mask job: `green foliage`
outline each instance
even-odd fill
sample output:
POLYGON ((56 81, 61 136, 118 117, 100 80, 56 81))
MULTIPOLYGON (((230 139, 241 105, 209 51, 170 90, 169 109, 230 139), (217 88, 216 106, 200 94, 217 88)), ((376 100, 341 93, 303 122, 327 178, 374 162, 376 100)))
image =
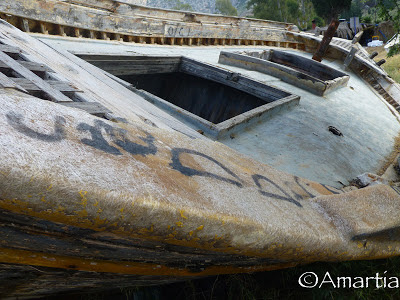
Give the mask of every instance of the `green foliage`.
POLYGON ((289 18, 293 18, 297 19, 297 18, 300 14, 299 5, 296 0, 287 0, 286 2, 287 10, 287 14, 291 17, 289 18))
POLYGON ((400 30, 400 0, 378 0, 377 9, 378 7, 378 12, 380 17, 387 21, 392 21, 395 29, 399 34, 400 30))
POLYGON ((325 24, 324 20, 320 17, 318 16, 317 16, 313 19, 316 21, 316 25, 319 27, 323 27, 325 24))
POLYGON ((311 21, 315 15, 311 1, 312 0, 250 0, 247 4, 247 8, 252 8, 253 12, 255 18, 271 20, 284 22, 288 22, 296 24, 299 28, 305 28, 312 23, 311 21))
POLYGON ((325 19, 327 23, 331 23, 330 22, 332 18, 337 19, 339 14, 344 11, 349 10, 351 6, 351 0, 327 0, 323 1, 319 0, 311 0, 314 6, 314 8, 317 14, 321 17, 325 19))
POLYGON ((400 54, 400 44, 395 44, 394 46, 390 47, 387 55, 389 57, 396 56, 394 55, 400 54))
POLYGON ((373 23, 372 22, 372 17, 368 15, 363 17, 362 16, 361 22, 369 24, 373 23))
POLYGON ((278 15, 277 10, 277 5, 276 1, 272 0, 267 0, 263 1, 259 0, 251 0, 247 3, 248 8, 253 7, 253 13, 255 18, 262 19, 280 21, 282 21, 281 17, 278 15))
POLYGON ((191 5, 187 3, 183 3, 182 1, 178 0, 174 0, 172 1, 176 4, 175 5, 172 9, 176 10, 189 11, 193 11, 193 9, 191 5))
POLYGON ((351 3, 351 5, 349 9, 342 11, 342 14, 341 12, 340 17, 348 20, 352 17, 360 17, 362 16, 363 0, 352 0, 351 3))
MULTIPOLYGON (((394 28, 397 34, 399 34, 400 32, 400 0, 378 0, 378 4, 377 5, 379 16, 388 21, 392 21, 393 23, 394 28)), ((400 45, 396 44, 398 45, 391 46, 389 50, 388 56, 392 56, 396 54, 400 53, 400 45)))
POLYGON ((237 16, 237 10, 232 4, 230 0, 216 0, 215 8, 223 15, 232 16, 237 16))

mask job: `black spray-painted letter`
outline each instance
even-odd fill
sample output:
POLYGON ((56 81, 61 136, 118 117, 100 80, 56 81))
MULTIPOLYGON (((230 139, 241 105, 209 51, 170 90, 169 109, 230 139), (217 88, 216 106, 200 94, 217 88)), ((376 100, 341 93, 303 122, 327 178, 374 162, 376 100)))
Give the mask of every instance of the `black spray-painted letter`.
POLYGON ((66 135, 64 127, 66 123, 66 121, 63 117, 59 116, 55 116, 54 129, 54 133, 50 134, 41 133, 34 130, 29 127, 23 123, 23 119, 24 119, 23 115, 11 112, 6 115, 8 123, 15 129, 20 132, 32 138, 47 142, 58 142, 66 138, 66 135))
POLYGON ((147 136, 145 137, 140 137, 140 139, 148 145, 142 145, 135 143, 126 138, 127 131, 123 129, 113 127, 104 122, 99 120, 94 120, 94 126, 89 125, 85 123, 80 123, 77 128, 80 131, 89 131, 91 135, 91 139, 83 138, 85 139, 80 140, 87 145, 91 146, 95 148, 114 155, 122 155, 121 151, 117 148, 109 144, 103 136, 102 130, 103 128, 105 132, 111 139, 111 141, 124 150, 131 154, 135 155, 139 155, 146 156, 149 154, 157 154, 157 149, 154 143, 155 140, 154 137, 146 132, 147 136))
POLYGON ((147 144, 146 146, 135 143, 126 138, 126 131, 122 129, 118 129, 117 133, 119 133, 118 135, 114 134, 113 135, 113 142, 120 147, 131 154, 135 155, 139 155, 146 156, 150 154, 154 154, 153 155, 157 153, 157 148, 154 143, 155 139, 153 136, 146 132, 145 132, 147 136, 145 137, 141 137, 139 138, 147 144))
POLYGON ((172 156, 172 163, 169 164, 173 169, 178 171, 187 176, 201 176, 213 178, 222 181, 241 187, 243 186, 239 177, 234 173, 226 167, 216 160, 202 153, 193 150, 182 148, 175 148, 171 150, 172 156), (182 165, 179 155, 183 153, 190 154, 200 156, 207 159, 220 167, 227 173, 233 177, 238 180, 234 180, 229 178, 223 177, 219 175, 204 171, 195 169, 182 165))
POLYGON ((84 144, 88 145, 105 152, 116 155, 120 155, 122 154, 119 149, 110 145, 105 139, 102 134, 102 129, 104 129, 108 135, 113 135, 113 127, 100 120, 94 120, 94 126, 84 123, 80 123, 76 129, 82 132, 89 131, 91 135, 91 139, 85 138, 81 140, 84 144))
POLYGON ((303 207, 302 206, 298 201, 293 198, 280 187, 278 185, 268 178, 262 175, 254 174, 252 177, 255 183, 259 189, 259 191, 262 195, 273 198, 290 202, 294 204, 299 207, 303 207), (279 195, 274 193, 268 192, 263 189, 260 182, 262 180, 263 180, 267 182, 273 186, 280 191, 283 195, 279 195))

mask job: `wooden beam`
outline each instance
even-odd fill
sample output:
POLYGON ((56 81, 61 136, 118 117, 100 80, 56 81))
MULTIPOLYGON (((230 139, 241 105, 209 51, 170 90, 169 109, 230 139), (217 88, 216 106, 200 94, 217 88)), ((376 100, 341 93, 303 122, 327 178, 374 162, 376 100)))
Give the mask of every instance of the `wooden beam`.
POLYGON ((60 25, 58 25, 59 34, 62 36, 66 36, 65 29, 64 31, 64 26, 60 25))
POLYGON ((0 60, 12 69, 21 76, 29 80, 42 90, 49 96, 51 100, 55 102, 62 101, 73 101, 59 91, 55 89, 41 78, 31 71, 9 56, 2 51, 0 51, 0 60))
POLYGON ((91 30, 90 29, 89 34, 90 38, 92 39, 96 39, 96 36, 95 31, 91 30))
POLYGON ((80 29, 78 28, 74 28, 75 37, 79 38, 83 37, 82 36, 80 32, 80 29))
MULTIPOLYGON (((46 80, 45 82, 52 86, 55 89, 62 92, 80 92, 80 90, 70 85, 70 83, 64 81, 52 80, 46 80)), ((27 79, 25 78, 10 78, 13 82, 19 85, 23 88, 27 90, 29 92, 36 92, 43 91, 33 83, 27 79)))
POLYGON ((102 32, 101 35, 102 39, 105 40, 110 40, 110 39, 107 32, 102 32))
POLYGON ((1 51, 8 54, 9 55, 13 58, 17 59, 22 52, 19 48, 7 45, 0 44, 0 51, 1 51))
POLYGON ((111 113, 111 111, 101 104, 97 102, 59 102, 59 104, 69 107, 76 108, 83 110, 91 114, 97 115, 102 114, 111 113))
POLYGON ((351 63, 355 56, 358 51, 357 47, 356 46, 352 46, 351 50, 350 51, 344 61, 344 66, 346 70, 351 63))
POLYGON ((333 18, 326 32, 325 33, 323 38, 317 49, 316 53, 313 55, 312 59, 321 62, 323 57, 325 54, 334 35, 339 25, 339 21, 333 18))
MULTIPOLYGON (((18 61, 19 63, 30 70, 34 72, 53 72, 53 70, 52 70, 46 66, 45 65, 33 62, 23 61, 18 61)), ((0 62, 0 68, 10 68, 9 66, 1 61, 0 62)))
POLYGON ((0 87, 5 88, 13 88, 17 89, 26 93, 28 93, 29 92, 22 87, 13 81, 8 77, 2 73, 0 71, 0 87))
POLYGON ((359 41, 361 38, 363 34, 363 31, 361 31, 357 33, 354 37, 352 41, 352 44, 354 44, 358 42, 359 42, 359 41))
POLYGON ((47 36, 48 32, 48 31, 46 27, 46 24, 42 22, 40 22, 40 29, 42 34, 46 34, 47 36))
POLYGON ((24 19, 26 18, 22 19, 22 28, 24 32, 28 32, 28 33, 30 32, 29 23, 28 19, 24 19))

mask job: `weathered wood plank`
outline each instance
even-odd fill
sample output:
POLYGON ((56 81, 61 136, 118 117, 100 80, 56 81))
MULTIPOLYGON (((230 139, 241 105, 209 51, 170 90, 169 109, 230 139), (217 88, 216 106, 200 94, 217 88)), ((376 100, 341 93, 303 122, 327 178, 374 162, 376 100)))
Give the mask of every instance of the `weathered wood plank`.
POLYGON ((129 86, 123 86, 118 82, 113 80, 109 80, 109 75, 105 72, 79 58, 67 51, 59 48, 56 50, 32 37, 16 29, 11 28, 5 23, 0 22, 0 28, 6 28, 6 30, 11 31, 13 39, 11 41, 9 36, 0 33, 0 37, 6 41, 12 43, 20 48, 31 56, 33 60, 42 62, 54 70, 60 76, 67 78, 69 82, 85 90, 84 98, 92 102, 99 102, 111 110, 116 116, 127 119, 132 122, 148 120, 157 126, 171 131, 175 130, 194 138, 205 139, 204 136, 175 119, 165 112, 146 101, 141 97, 132 91, 129 86))
POLYGON ((15 71, 17 73, 29 80, 38 87, 50 97, 50 99, 56 102, 61 101, 73 101, 59 91, 55 89, 41 78, 34 73, 6 54, 0 50, 0 60, 15 71))
POLYGON ((252 80, 239 74, 235 74, 225 70, 216 68, 200 62, 184 57, 180 68, 181 71, 206 79, 221 83, 232 87, 251 94, 268 102, 283 98, 289 95, 289 93, 283 91, 267 85, 263 83, 252 80))
POLYGON ((148 64, 139 62, 129 61, 121 61, 117 63, 113 61, 92 61, 91 63, 101 69, 114 75, 122 75, 141 74, 162 73, 166 73, 177 72, 179 67, 179 63, 165 64, 148 64))
MULTIPOLYGON (((104 0, 100 1, 96 0, 74 0, 74 3, 99 9, 103 9, 120 14, 141 16, 140 17, 168 20, 172 20, 189 23, 206 23, 215 24, 216 22, 219 24, 225 24, 229 25, 234 24, 236 25, 244 20, 239 17, 217 15, 195 12, 197 14, 179 11, 173 11, 165 9, 152 7, 151 8, 135 5, 125 0, 104 0), (116 6, 116 2, 119 4, 116 6)), ((283 29, 285 29, 292 24, 267 20, 251 19, 247 20, 248 25, 255 25, 273 27, 283 29)))
POLYGON ((350 51, 346 57, 343 64, 346 69, 348 68, 355 56, 358 51, 357 47, 353 46, 352 47, 350 51))
MULTIPOLYGON (((34 72, 53 72, 52 70, 44 65, 38 63, 26 61, 18 61, 19 63, 28 69, 34 72)), ((9 66, 1 61, 0 62, 0 68, 10 68, 9 66)))
POLYGON ((364 32, 362 31, 361 31, 357 33, 354 37, 352 41, 352 44, 355 44, 359 42, 364 32))
POLYGON ((345 73, 329 68, 329 67, 303 57, 298 57, 288 53, 274 50, 269 52, 269 56, 270 60, 259 58, 256 53, 250 53, 246 55, 221 51, 219 61, 220 63, 263 73, 279 78, 284 81, 321 96, 329 90, 333 90, 337 87, 346 85, 349 78, 345 73))
POLYGON ((19 48, 7 45, 1 44, 0 45, 0 51, 1 51, 7 54, 12 57, 12 58, 17 59, 22 52, 19 48))
POLYGON ((129 9, 125 12, 120 6, 116 13, 82 6, 72 6, 68 3, 64 3, 60 1, 56 1, 48 8, 41 6, 40 2, 32 2, 28 8, 25 4, 25 0, 15 0, 8 3, 0 2, 0 11, 24 18, 35 16, 40 12, 40 17, 41 21, 65 26, 76 27, 76 24, 80 24, 79 29, 95 30, 103 32, 144 37, 150 36, 155 37, 188 38, 202 37, 207 39, 212 38, 223 39, 235 36, 242 39, 259 40, 274 40, 279 41, 291 38, 286 35, 286 31, 290 25, 285 23, 251 20, 246 20, 239 18, 235 18, 217 17, 220 20, 216 22, 216 16, 207 16, 204 21, 198 22, 184 22, 185 13, 179 13, 179 17, 175 19, 165 16, 172 14, 167 11, 160 11, 154 14, 150 9, 146 9, 144 15, 136 14, 134 9, 129 9), (57 20, 54 19, 54 10, 57 10, 57 20))
POLYGON ((179 63, 181 56, 156 56, 148 55, 150 56, 138 55, 126 55, 104 54, 94 54, 90 52, 74 52, 75 55, 86 60, 90 62, 93 61, 117 61, 121 60, 124 61, 135 61, 160 63, 161 62, 175 63, 179 63))
POLYGON ((312 58, 314 60, 321 62, 326 52, 333 37, 333 36, 337 29, 339 25, 339 21, 335 19, 332 19, 332 20, 326 31, 325 30, 324 36, 322 40, 318 46, 316 51, 312 58))
MULTIPOLYGON (((75 87, 71 86, 68 82, 63 81, 51 80, 46 80, 45 82, 47 83, 55 89, 62 92, 78 92, 81 90, 79 90, 75 87)), ((43 90, 37 86, 26 78, 11 78, 12 81, 30 92, 38 92, 43 90)))
POLYGON ((98 114, 102 114, 111 113, 111 111, 101 104, 97 102, 59 102, 59 104, 66 106, 83 110, 91 114, 98 115, 98 114))
POLYGON ((28 19, 23 19, 22 22, 22 27, 23 31, 28 32, 30 32, 29 23, 28 19))
POLYGON ((8 77, 2 73, 0 71, 0 87, 5 88, 14 88, 27 93, 29 92, 26 90, 18 84, 13 81, 8 77))

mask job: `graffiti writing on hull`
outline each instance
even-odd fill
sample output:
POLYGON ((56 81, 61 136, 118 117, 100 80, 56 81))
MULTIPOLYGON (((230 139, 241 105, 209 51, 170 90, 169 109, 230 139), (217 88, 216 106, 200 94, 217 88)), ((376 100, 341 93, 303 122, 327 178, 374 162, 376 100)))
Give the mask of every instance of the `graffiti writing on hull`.
MULTIPOLYGON (((155 138, 148 132, 142 131, 146 136, 137 138, 144 142, 144 145, 133 142, 128 138, 128 132, 121 128, 112 126, 101 120, 94 120, 93 125, 85 123, 79 123, 75 129, 80 133, 87 136, 80 139, 82 143, 103 152, 113 155, 122 155, 126 152, 132 155, 140 155, 144 157, 157 154, 158 150, 155 144, 155 138)), ((204 177, 233 185, 239 188, 245 188, 245 181, 222 163, 210 156, 195 150, 184 148, 171 148, 171 161, 169 165, 172 169, 188 177, 197 176, 204 177), (201 157, 211 163, 226 175, 221 175, 205 170, 198 169, 185 165, 182 161, 182 155, 187 155, 201 157)), ((294 176, 294 182, 285 182, 286 186, 282 186, 276 183, 270 178, 261 174, 251 174, 251 182, 258 188, 258 192, 263 196, 277 200, 289 202, 300 208, 303 207, 300 201, 305 198, 312 198, 316 196, 310 190, 298 177, 294 176), (295 188, 304 194, 304 196, 295 191, 295 188)), ((29 127, 21 114, 11 112, 6 115, 8 123, 17 131, 29 137, 45 142, 59 142, 67 138, 65 127, 67 121, 62 117, 57 115, 54 119, 54 128, 52 133, 42 133, 29 127)), ((337 195, 340 191, 326 185, 321 185, 327 190, 337 195)))

